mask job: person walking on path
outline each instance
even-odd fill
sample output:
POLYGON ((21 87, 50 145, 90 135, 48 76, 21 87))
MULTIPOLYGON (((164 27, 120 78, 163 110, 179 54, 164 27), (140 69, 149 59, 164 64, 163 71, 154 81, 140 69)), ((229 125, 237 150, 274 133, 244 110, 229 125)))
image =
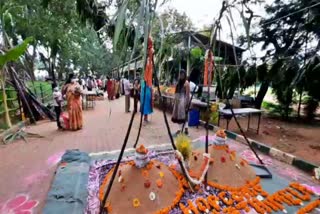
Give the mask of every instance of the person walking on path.
POLYGON ((129 79, 128 81, 127 76, 125 76, 125 78, 123 80, 123 84, 125 95, 125 112, 128 113, 130 112, 130 99, 131 89, 129 79))
POLYGON ((138 110, 138 103, 140 99, 140 79, 138 78, 136 78, 134 82, 134 112, 137 112, 138 110))
POLYGON ((54 90, 53 95, 53 97, 54 101, 53 99, 54 108, 56 115, 57 126, 59 130, 63 129, 63 128, 60 122, 60 116, 62 111, 61 106, 62 100, 63 102, 62 94, 59 90, 59 89, 55 83, 52 86, 54 90))
MULTIPOLYGON (((174 106, 172 116, 172 122, 179 124, 180 124, 182 127, 184 123, 186 123, 185 128, 185 134, 189 135, 188 130, 187 115, 186 110, 190 97, 190 88, 189 83, 187 80, 186 72, 183 70, 181 70, 180 73, 178 82, 176 86, 175 93, 174 102, 174 106)), ((178 130, 176 134, 180 134, 180 130, 178 130)))

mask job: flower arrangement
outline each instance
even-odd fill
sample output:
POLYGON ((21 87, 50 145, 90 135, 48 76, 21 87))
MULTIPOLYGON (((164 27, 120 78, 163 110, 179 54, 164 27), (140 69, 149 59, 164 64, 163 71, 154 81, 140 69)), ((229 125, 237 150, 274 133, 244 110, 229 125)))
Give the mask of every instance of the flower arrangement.
POLYGON ((298 214, 302 214, 309 213, 316 209, 316 208, 320 206, 320 199, 317 199, 317 200, 310 203, 306 206, 302 208, 299 209, 297 213, 298 214))
POLYGON ((209 195, 207 199, 208 202, 210 206, 216 210, 216 211, 220 212, 221 210, 220 206, 219 205, 219 200, 216 196, 212 195, 209 195))
POLYGON ((148 149, 145 148, 144 145, 140 145, 136 150, 136 152, 140 154, 144 154, 144 155, 148 153, 148 149))
POLYGON ((191 139, 187 136, 184 134, 179 134, 176 139, 176 143, 177 149, 182 155, 184 159, 185 160, 189 160, 189 159, 191 156, 192 152, 191 139))
POLYGON ((163 183, 161 179, 157 179, 156 182, 158 188, 162 188, 163 187, 163 183))
POLYGON ((197 207, 200 211, 205 213, 209 213, 210 207, 208 203, 204 198, 200 197, 198 199, 197 197, 196 203, 197 207))

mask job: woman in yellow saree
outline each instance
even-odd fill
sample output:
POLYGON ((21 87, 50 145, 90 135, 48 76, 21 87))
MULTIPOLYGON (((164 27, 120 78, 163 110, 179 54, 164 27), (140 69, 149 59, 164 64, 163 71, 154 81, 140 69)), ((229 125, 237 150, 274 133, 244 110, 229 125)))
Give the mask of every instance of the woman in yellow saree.
POLYGON ((67 109, 69 117, 69 128, 74 131, 82 129, 83 125, 82 108, 81 94, 81 90, 80 86, 74 78, 69 84, 65 85, 67 87, 66 90, 67 109))

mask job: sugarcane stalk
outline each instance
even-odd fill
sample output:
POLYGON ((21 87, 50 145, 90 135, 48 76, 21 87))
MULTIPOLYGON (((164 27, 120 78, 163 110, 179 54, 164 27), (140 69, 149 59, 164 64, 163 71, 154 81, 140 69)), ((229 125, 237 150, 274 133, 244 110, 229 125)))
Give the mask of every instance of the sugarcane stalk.
POLYGON ((7 102, 7 98, 5 86, 5 74, 3 68, 1 71, 0 85, 2 89, 3 101, 4 106, 5 118, 6 125, 10 128, 12 127, 11 118, 10 120, 9 110, 7 102))

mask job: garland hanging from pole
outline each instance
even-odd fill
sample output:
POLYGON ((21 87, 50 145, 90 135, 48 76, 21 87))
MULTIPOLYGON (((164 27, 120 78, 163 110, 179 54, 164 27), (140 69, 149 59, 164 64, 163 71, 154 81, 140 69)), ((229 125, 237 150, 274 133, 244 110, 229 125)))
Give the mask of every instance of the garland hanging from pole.
POLYGON ((205 59, 205 63, 204 80, 204 86, 206 86, 211 85, 213 77, 214 58, 213 54, 211 50, 207 50, 206 53, 205 59))
POLYGON ((153 53, 154 55, 153 42, 151 36, 149 36, 148 39, 147 59, 147 61, 144 75, 144 79, 146 83, 146 86, 151 87, 152 87, 153 68, 153 53))

